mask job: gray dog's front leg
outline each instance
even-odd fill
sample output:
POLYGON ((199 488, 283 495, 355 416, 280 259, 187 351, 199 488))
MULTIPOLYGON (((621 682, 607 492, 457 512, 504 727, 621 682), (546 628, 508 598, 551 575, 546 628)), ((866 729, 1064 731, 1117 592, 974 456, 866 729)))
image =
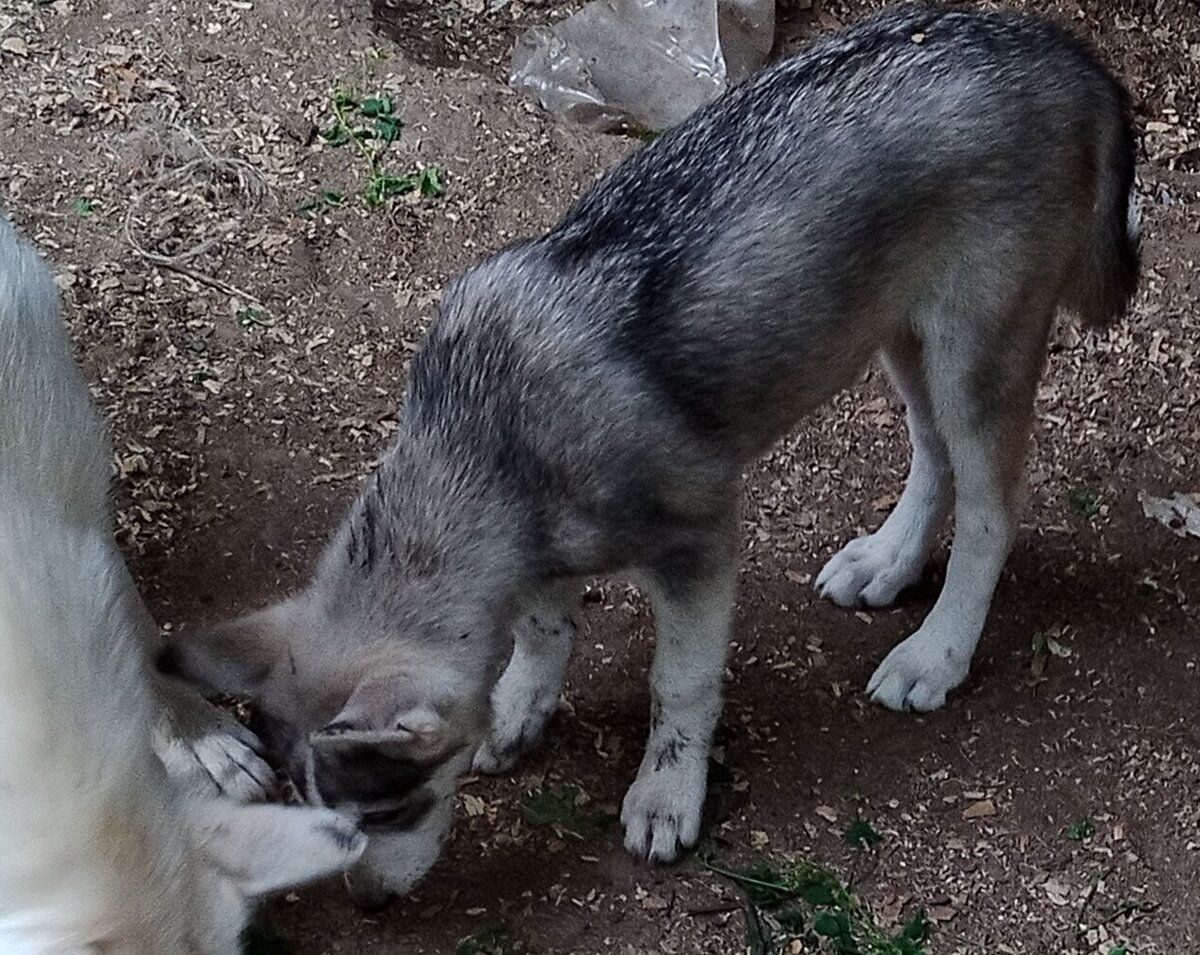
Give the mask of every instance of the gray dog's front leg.
POLYGON ((651 677, 652 714, 649 738, 638 776, 625 797, 621 814, 627 850, 641 859, 669 862, 698 841, 707 779, 707 766, 712 738, 720 714, 722 683, 735 605, 737 566, 730 547, 729 556, 700 578, 666 586, 660 581, 652 581, 657 630, 655 655, 651 677))
POLYGON ((540 742, 546 724, 557 708, 576 630, 573 614, 579 603, 580 586, 577 581, 568 580, 551 587, 526 608, 516 624, 512 657, 492 693, 492 721, 489 735, 476 752, 473 767, 477 771, 492 774, 506 772, 540 742))

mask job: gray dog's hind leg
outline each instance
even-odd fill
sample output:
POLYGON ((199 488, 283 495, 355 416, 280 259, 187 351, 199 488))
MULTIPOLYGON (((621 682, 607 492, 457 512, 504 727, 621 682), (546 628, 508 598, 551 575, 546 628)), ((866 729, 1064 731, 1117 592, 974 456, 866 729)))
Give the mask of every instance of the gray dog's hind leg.
POLYGON ((955 490, 955 534, 941 595, 918 630, 889 653, 871 678, 867 689, 875 700, 892 709, 933 710, 942 706, 947 693, 965 680, 988 613, 992 597, 1017 528, 1019 508, 1022 501, 1024 463, 1038 378, 1044 359, 1045 339, 1055 304, 1030 296, 993 313, 995 319, 983 341, 951 335, 927 336, 927 379, 939 433, 945 442, 953 469, 955 490))
POLYGON ((880 607, 892 604, 900 592, 920 580, 949 512, 953 494, 949 453, 937 429, 924 373, 921 346, 913 335, 908 334, 882 351, 880 356, 889 378, 905 404, 912 452, 910 469, 899 502, 877 531, 849 542, 825 566, 814 583, 821 595, 844 607, 880 607))
POLYGON ((576 630, 573 614, 578 607, 580 588, 577 581, 569 580, 552 586, 523 611, 515 627, 513 655, 492 693, 492 722, 488 736, 476 752, 472 766, 476 771, 493 774, 509 771, 521 756, 535 748, 540 741, 546 724, 557 708, 576 630))

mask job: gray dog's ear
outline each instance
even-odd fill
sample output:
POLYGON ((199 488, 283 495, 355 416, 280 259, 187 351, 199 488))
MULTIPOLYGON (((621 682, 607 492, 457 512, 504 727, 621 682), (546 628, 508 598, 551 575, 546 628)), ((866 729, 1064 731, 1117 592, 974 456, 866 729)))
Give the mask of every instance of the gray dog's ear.
POLYGON ((303 606, 297 597, 227 623, 172 639, 161 648, 154 661, 159 673, 180 678, 209 692, 248 697, 254 697, 277 663, 287 655, 289 646, 297 642, 298 630, 308 625, 303 606))
POLYGON ((316 794, 325 805, 371 805, 381 801, 407 800, 387 813, 389 825, 414 824, 431 808, 435 797, 422 790, 447 756, 461 748, 454 722, 440 709, 428 686, 413 681, 409 674, 371 674, 360 682, 340 712, 328 724, 310 735, 311 757, 306 784, 310 798, 316 794))
POLYGON ((389 674, 368 674, 357 685, 341 710, 326 726, 312 735, 313 746, 329 748, 343 748, 349 744, 369 741, 386 744, 411 756, 435 755, 442 749, 448 729, 448 722, 440 701, 438 689, 433 681, 416 679, 409 673, 389 674))

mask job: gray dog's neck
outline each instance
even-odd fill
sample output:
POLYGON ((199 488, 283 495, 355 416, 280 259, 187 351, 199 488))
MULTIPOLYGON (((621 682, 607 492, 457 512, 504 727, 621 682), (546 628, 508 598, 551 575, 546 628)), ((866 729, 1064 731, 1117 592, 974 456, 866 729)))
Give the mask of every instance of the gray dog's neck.
POLYGON ((458 445, 453 434, 433 433, 418 425, 406 407, 395 445, 365 486, 321 562, 314 585, 331 616, 353 620, 361 636, 375 634, 389 639, 396 635, 421 645, 460 640, 465 634, 488 639, 501 636, 522 595, 531 585, 528 577, 533 570, 526 556, 526 518, 458 445))

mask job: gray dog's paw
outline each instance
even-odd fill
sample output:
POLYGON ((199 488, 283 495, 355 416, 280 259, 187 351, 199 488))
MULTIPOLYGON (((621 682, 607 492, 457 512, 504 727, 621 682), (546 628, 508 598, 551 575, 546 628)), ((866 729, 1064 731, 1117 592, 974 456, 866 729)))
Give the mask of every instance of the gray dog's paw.
POLYGON ((217 732, 190 740, 162 736, 156 740, 155 750, 168 772, 184 791, 193 796, 223 796, 242 802, 266 800, 272 795, 275 785, 275 773, 253 747, 231 734, 217 732))
POLYGON ((161 718, 153 733, 153 748, 169 774, 186 794, 203 797, 222 796, 245 802, 269 799, 274 794, 276 783, 275 772, 262 756, 262 745, 256 736, 229 714, 204 700, 200 695, 183 686, 162 681, 157 687, 163 706, 161 718))
POLYGON ((275 789, 275 773, 253 745, 233 733, 216 731, 199 737, 185 739, 157 734, 155 750, 168 772, 181 788, 190 795, 207 797, 222 796, 242 802, 269 800, 275 789))
POLYGON ((971 653, 964 654, 958 649, 963 642, 923 628, 893 649, 875 671, 866 690, 875 701, 892 710, 928 712, 942 707, 949 692, 964 682, 969 672, 971 653))
POLYGON ((543 737, 546 724, 555 711, 557 700, 551 705, 533 705, 522 714, 509 713, 507 719, 495 718, 489 735, 476 751, 473 761, 473 769, 477 772, 492 775, 508 772, 519 762, 521 758, 538 747, 543 737))
POLYGON ((925 565, 925 553, 902 537, 898 541, 879 532, 851 541, 829 560, 817 577, 815 586, 821 596, 843 607, 886 607, 895 603, 898 595, 921 579, 925 565))
POLYGON ((621 819, 625 832, 624 844, 627 851, 640 860, 662 863, 675 861, 682 852, 698 843, 701 827, 701 818, 705 795, 705 772, 689 762, 679 763, 664 771, 643 771, 629 789, 622 804, 621 819))

